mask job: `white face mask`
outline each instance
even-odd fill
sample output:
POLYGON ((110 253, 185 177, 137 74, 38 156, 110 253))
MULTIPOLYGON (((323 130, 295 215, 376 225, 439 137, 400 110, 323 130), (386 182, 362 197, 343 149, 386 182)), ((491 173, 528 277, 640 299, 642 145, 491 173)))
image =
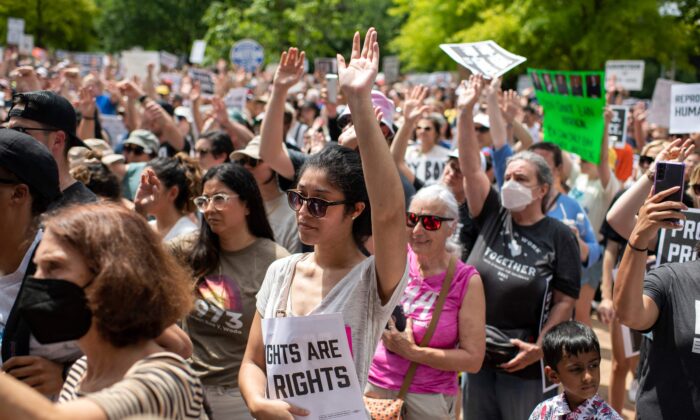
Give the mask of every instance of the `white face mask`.
POLYGON ((522 210, 533 201, 532 190, 518 182, 511 179, 503 184, 501 191, 501 200, 503 207, 509 210, 518 212, 522 210))

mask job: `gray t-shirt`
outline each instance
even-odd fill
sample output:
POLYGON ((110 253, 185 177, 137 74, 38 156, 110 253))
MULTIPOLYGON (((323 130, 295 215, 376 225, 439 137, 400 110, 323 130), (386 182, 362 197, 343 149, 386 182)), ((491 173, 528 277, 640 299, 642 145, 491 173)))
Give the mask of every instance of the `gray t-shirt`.
POLYGON ((286 194, 280 194, 277 198, 264 202, 265 207, 268 219, 274 234, 275 242, 283 247, 293 254, 302 251, 302 247, 298 233, 298 229, 295 212, 289 207, 286 194))
MULTIPOLYGON (((401 280, 388 302, 382 306, 377 289, 377 280, 374 256, 370 256, 357 265, 332 288, 310 315, 334 313, 341 313, 345 324, 351 331, 353 356, 360 385, 360 389, 364 389, 367 381, 369 365, 370 365, 383 330, 393 310, 403 293, 408 277, 408 266, 406 266, 401 280)), ((282 291, 290 284, 296 264, 305 254, 296 254, 276 261, 270 265, 257 297, 257 309, 263 318, 274 318, 282 291)), ((293 310, 289 310, 290 316, 293 316, 293 310)))

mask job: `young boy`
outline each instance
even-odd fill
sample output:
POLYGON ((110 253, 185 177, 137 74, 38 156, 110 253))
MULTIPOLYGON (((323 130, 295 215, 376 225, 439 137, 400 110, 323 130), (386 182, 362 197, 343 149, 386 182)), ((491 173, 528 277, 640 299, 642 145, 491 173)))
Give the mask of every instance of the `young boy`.
POLYGON ((621 416, 611 408, 605 402, 597 393, 600 381, 600 349, 598 341, 592 329, 581 323, 573 321, 569 321, 560 324, 548 331, 544 337, 542 345, 544 356, 545 374, 550 381, 562 385, 565 392, 539 404, 532 413, 528 420, 622 420, 621 416))

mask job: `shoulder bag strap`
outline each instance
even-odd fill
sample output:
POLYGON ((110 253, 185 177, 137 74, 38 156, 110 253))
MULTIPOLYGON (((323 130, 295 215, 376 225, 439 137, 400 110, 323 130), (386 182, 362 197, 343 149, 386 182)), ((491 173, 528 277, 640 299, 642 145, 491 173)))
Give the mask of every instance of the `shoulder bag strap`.
MULTIPOLYGON (((456 267, 456 257, 453 255, 450 260, 440 293, 433 312, 429 326, 419 345, 421 347, 426 347, 433 335, 440 317, 454 274, 456 267)), ((397 398, 404 399, 407 393, 410 385, 418 367, 418 363, 412 362, 409 367, 403 383, 398 395, 397 398)))

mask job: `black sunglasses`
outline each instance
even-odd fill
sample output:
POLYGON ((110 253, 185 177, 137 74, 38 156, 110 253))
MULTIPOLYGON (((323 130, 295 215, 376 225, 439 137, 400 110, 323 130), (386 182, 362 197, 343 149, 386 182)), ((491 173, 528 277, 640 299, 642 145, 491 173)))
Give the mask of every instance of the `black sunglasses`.
POLYGON ((13 185, 21 184, 22 182, 18 180, 16 180, 0 178, 0 184, 13 185))
POLYGON ((479 127, 475 127, 475 130, 480 133, 486 133, 490 131, 490 129, 489 127, 481 126, 477 126, 479 127))
POLYGON ((34 131, 51 132, 59 131, 58 129, 48 128, 36 128, 26 127, 16 126, 14 127, 9 128, 11 129, 25 134, 32 135, 28 132, 30 131, 34 131))
POLYGON ((406 225, 411 228, 413 228, 420 222, 423 226, 426 231, 435 231, 440 229, 443 221, 450 221, 455 219, 438 216, 432 215, 419 215, 415 213, 411 212, 406 212, 406 225))
POLYGON ((243 166, 244 165, 250 166, 251 168, 255 168, 259 163, 261 161, 260 159, 256 159, 248 156, 242 156, 236 160, 237 163, 243 166))
POLYGON ((128 153, 132 153, 138 156, 139 156, 145 153, 145 151, 143 147, 135 145, 124 145, 123 150, 128 153))
POLYGON ((646 166, 650 165, 654 162, 654 158, 647 156, 640 156, 639 159, 639 165, 642 166, 646 166))
POLYGON ((312 198, 303 196, 298 192, 294 190, 287 190, 288 205, 296 212, 300 211, 304 203, 307 203, 307 208, 312 217, 321 218, 325 216, 328 207, 338 205, 347 204, 352 203, 348 200, 336 201, 329 201, 313 197, 312 198))

